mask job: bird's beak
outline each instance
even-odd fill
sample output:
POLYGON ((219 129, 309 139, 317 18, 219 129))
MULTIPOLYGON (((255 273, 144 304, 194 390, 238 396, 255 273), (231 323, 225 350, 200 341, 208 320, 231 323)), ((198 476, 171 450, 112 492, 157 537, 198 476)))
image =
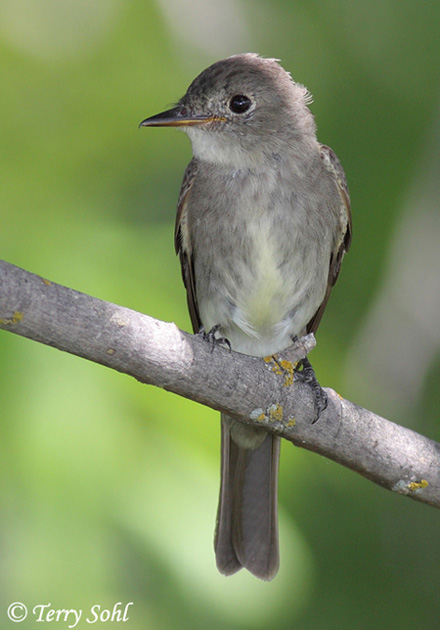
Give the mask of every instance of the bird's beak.
POLYGON ((224 121, 224 118, 210 115, 206 116, 189 115, 184 108, 178 106, 174 108, 148 118, 142 121, 139 126, 152 127, 164 126, 171 127, 181 127, 197 125, 201 125, 216 121, 224 121))

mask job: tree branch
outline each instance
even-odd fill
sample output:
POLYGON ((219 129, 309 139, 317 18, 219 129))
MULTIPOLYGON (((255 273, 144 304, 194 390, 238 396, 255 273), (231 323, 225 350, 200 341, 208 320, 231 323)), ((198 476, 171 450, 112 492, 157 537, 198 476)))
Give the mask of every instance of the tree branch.
POLYGON ((296 445, 321 454, 357 472, 383 487, 440 508, 440 444, 343 399, 333 390, 327 388, 328 406, 314 425, 314 400, 308 385, 293 379, 293 363, 306 355, 314 345, 314 336, 306 337, 289 350, 281 364, 233 352, 217 345, 213 348, 204 339, 181 331, 173 324, 162 322, 124 307, 109 303, 51 282, 0 260, 0 328, 4 329, 90 360, 132 376, 141 382, 157 386, 231 415, 247 423, 262 427, 283 437, 296 445))

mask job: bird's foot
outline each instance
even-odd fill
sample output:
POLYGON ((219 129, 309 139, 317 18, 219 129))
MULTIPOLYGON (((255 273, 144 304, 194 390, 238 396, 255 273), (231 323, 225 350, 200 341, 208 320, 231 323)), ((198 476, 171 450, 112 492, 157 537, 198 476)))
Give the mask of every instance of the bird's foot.
POLYGON ((230 341, 224 337, 216 337, 216 333, 220 330, 221 326, 222 325, 218 324, 213 326, 209 332, 206 332, 203 325, 196 334, 211 344, 211 352, 213 352, 216 345, 220 345, 228 347, 230 352, 232 350, 230 341))
POLYGON ((312 423, 313 424, 318 420, 322 412, 326 409, 328 402, 327 395, 326 393, 317 380, 315 372, 307 357, 299 361, 295 369, 295 378, 307 384, 311 387, 313 396, 316 413, 316 416, 312 423))

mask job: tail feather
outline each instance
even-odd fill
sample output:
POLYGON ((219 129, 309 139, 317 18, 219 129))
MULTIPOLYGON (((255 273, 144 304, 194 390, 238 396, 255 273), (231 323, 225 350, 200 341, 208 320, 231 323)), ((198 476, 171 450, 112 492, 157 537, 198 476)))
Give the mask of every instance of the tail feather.
POLYGON ((280 438, 267 433, 259 447, 252 449, 241 447, 231 437, 231 426, 235 421, 222 415, 222 473, 215 542, 216 559, 219 571, 227 576, 244 567, 257 577, 266 580, 272 579, 278 571, 279 561, 277 511, 277 485, 280 443, 280 438))
POLYGON ((234 501, 234 473, 237 463, 238 447, 232 443, 230 438, 229 423, 222 415, 221 430, 221 480, 219 501, 214 545, 216 554, 216 559, 218 570, 225 575, 232 575, 243 567, 237 557, 234 547, 232 535, 232 525, 234 501))

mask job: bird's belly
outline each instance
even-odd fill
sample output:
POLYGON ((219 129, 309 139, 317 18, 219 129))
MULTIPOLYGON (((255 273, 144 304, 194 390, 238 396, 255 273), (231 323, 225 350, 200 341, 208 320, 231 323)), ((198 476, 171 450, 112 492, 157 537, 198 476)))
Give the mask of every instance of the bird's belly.
POLYGON ((203 324, 207 330, 220 323, 220 335, 228 338, 234 350, 257 356, 264 356, 278 352, 290 345, 292 336, 300 334, 319 306, 325 291, 325 282, 316 278, 316 264, 311 264, 310 253, 292 246, 292 239, 287 239, 262 220, 247 226, 245 246, 234 249, 234 266, 227 266, 225 261, 214 260, 210 274, 210 289, 198 296, 200 312, 203 324))
POLYGON ((273 327, 278 324, 283 315, 286 299, 285 293, 286 285, 273 242, 266 235, 259 238, 255 237, 248 268, 242 269, 241 290, 237 291, 235 312, 233 318, 238 326, 252 336, 262 336, 270 334, 273 327))

